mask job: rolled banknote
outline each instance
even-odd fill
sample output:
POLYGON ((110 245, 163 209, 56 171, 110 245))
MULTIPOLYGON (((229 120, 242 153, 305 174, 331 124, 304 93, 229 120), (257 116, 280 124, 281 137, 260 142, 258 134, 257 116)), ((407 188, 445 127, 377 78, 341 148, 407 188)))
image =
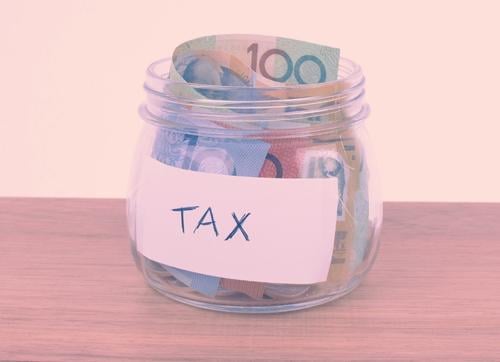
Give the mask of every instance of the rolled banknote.
POLYGON ((348 247, 352 252, 348 260, 350 271, 355 272, 357 267, 365 260, 369 252, 370 243, 375 227, 369 220, 369 196, 368 192, 369 184, 369 172, 366 162, 366 151, 355 130, 351 129, 346 129, 339 135, 335 135, 334 138, 326 136, 319 138, 315 138, 315 142, 321 144, 330 144, 335 143, 339 145, 339 149, 346 161, 346 166, 353 178, 348 179, 346 191, 347 197, 353 200, 352 208, 346 210, 353 222, 349 227, 349 233, 344 226, 338 224, 336 242, 340 245, 348 247))
MULTIPOLYGON (((217 35, 193 39, 178 46, 173 53, 169 78, 173 81, 192 85, 186 88, 174 83, 167 83, 167 92, 173 92, 176 96, 191 99, 206 99, 236 101, 261 101, 278 100, 319 96, 329 96, 343 87, 341 82, 331 82, 337 80, 340 49, 281 37, 242 35, 217 35), (216 88, 207 88, 200 85, 215 86, 230 86, 230 89, 216 88), (302 84, 315 84, 314 88, 293 87, 302 84), (325 87, 317 87, 323 83, 325 87)), ((265 122, 265 128, 296 128, 298 123, 309 125, 338 118, 340 113, 330 112, 323 115, 318 115, 293 121, 265 122)), ((316 101, 310 104, 302 102, 298 108, 305 110, 318 108, 316 101)), ((250 123, 239 123, 237 127, 244 128, 251 127, 250 123)), ((238 109, 230 108, 219 112, 238 112, 238 109)), ((259 111, 262 112, 275 112, 275 107, 259 111)), ((324 102, 325 107, 337 101, 324 102)))
MULTIPOLYGON (((229 139, 200 136, 159 128, 156 134, 152 150, 152 157, 165 164, 176 167, 200 172, 215 173, 236 176, 257 176, 262 168, 270 146, 263 141, 244 139, 229 139)), ((196 291, 207 296, 215 296, 219 290, 220 278, 181 269, 166 265, 162 265, 164 269, 184 284, 196 291)))
POLYGON ((332 258, 332 266, 330 270, 329 280, 336 281, 342 280, 348 275, 350 263, 352 245, 354 236, 353 232, 354 228, 353 212, 354 210, 354 193, 357 187, 358 182, 355 170, 356 150, 350 142, 351 140, 342 138, 334 142, 320 144, 297 151, 300 160, 301 168, 301 176, 311 178, 322 178, 335 177, 338 181, 338 193, 337 218, 336 231, 334 236, 335 240, 332 258))
POLYGON ((252 87, 261 86, 269 87, 284 84, 313 84, 329 82, 337 79, 340 53, 339 49, 302 41, 272 36, 236 35, 214 35, 191 40, 180 45, 175 49, 172 57, 173 66, 169 73, 172 80, 183 80, 190 83, 225 85, 244 85, 252 87), (201 55, 205 56, 200 60, 201 55))

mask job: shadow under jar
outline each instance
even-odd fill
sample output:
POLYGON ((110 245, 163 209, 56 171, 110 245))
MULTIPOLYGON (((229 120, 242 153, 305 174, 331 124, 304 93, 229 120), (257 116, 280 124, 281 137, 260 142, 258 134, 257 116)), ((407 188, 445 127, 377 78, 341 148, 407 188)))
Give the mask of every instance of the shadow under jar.
POLYGON ((375 260, 382 219, 382 205, 378 197, 374 168, 364 124, 370 110, 364 99, 364 78, 360 67, 348 59, 340 58, 338 80, 327 83, 260 88, 190 84, 168 79, 171 61, 166 59, 155 62, 148 69, 145 83, 146 99, 139 112, 145 122, 136 152, 127 204, 127 212, 132 254, 147 283, 161 294, 193 306, 221 311, 251 313, 283 312, 316 306, 343 296, 357 287, 375 260))

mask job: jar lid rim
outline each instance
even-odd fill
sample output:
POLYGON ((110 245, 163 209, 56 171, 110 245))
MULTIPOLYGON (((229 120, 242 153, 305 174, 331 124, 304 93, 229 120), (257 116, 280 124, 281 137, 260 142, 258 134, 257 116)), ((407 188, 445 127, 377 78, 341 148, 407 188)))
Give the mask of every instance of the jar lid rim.
POLYGON ((150 64, 147 68, 145 75, 155 81, 160 81, 166 85, 188 85, 193 88, 206 90, 233 91, 243 91, 251 89, 257 89, 261 91, 298 90, 298 91, 324 89, 330 87, 333 89, 340 87, 345 89, 345 84, 357 84, 360 78, 363 78, 362 69, 358 64, 348 58, 342 57, 339 58, 339 75, 341 70, 347 71, 347 75, 330 81, 320 83, 300 84, 284 84, 281 86, 275 86, 252 88, 252 87, 236 85, 220 85, 186 82, 169 78, 167 73, 160 73, 156 70, 159 66, 172 61, 172 57, 164 57, 150 64))

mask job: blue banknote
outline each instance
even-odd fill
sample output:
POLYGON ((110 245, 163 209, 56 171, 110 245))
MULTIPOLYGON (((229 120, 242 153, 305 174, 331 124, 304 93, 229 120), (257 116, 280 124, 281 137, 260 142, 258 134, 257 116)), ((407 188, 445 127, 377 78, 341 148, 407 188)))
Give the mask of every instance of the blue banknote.
POLYGON ((242 139, 216 138, 183 133, 166 129, 158 129, 153 147, 152 157, 168 165, 194 171, 223 174, 228 175, 258 177, 271 144, 258 140, 242 139))
POLYGON ((218 290, 219 290, 220 278, 203 274, 193 272, 165 265, 161 266, 178 280, 187 286, 197 291, 202 294, 209 296, 215 296, 218 290))
MULTIPOLYGON (((201 172, 213 173, 236 176, 246 176, 257 177, 265 161, 270 145, 263 141, 243 139, 216 138, 184 133, 167 129, 160 128, 156 133, 152 153, 152 157, 163 163, 174 167, 201 172)), ((214 296, 219 288, 220 278, 214 276, 206 275, 165 265, 162 265, 169 273, 184 284, 204 295, 214 296)))

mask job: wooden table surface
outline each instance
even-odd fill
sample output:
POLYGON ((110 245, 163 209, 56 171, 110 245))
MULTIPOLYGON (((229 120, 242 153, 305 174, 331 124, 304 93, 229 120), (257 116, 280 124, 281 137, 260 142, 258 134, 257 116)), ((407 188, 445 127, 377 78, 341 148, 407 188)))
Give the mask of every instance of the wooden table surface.
POLYGON ((136 268, 129 252, 123 200, 53 199, 24 199, 0 198, 0 361, 66 361, 267 360, 459 360, 500 361, 500 204, 387 203, 379 257, 362 285, 348 296, 329 304, 303 311, 269 315, 236 315, 197 309, 167 299, 146 286, 136 268))

